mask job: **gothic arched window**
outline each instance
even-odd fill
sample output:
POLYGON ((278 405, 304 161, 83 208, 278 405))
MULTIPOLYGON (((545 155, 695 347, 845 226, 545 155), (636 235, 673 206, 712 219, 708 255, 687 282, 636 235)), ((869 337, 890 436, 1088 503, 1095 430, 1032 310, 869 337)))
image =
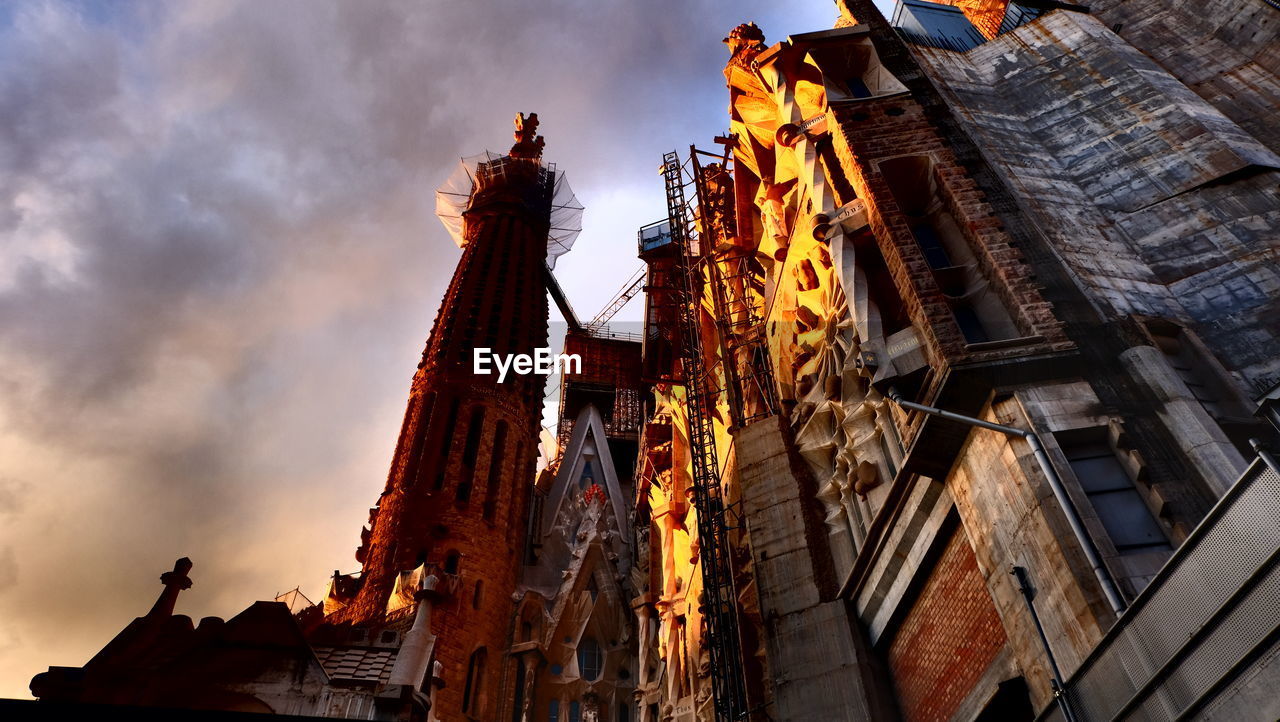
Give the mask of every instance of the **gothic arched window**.
POLYGON ((470 658, 464 689, 463 712, 475 717, 481 717, 483 697, 480 690, 485 678, 485 666, 487 654, 485 647, 480 647, 473 652, 470 658))
POLYGON ((451 402, 447 416, 441 428, 440 439, 440 444, 436 458, 436 475, 433 483, 434 489, 440 490, 443 486, 448 466, 448 451, 452 443, 460 407, 461 399, 455 397, 451 402))
POLYGON ((462 457, 463 465, 463 474, 456 489, 456 499, 459 503, 464 504, 469 502, 473 486, 474 469, 477 456, 484 423, 485 410, 483 406, 476 406, 472 411, 462 457))
POLYGON ((587 637, 580 641, 577 650, 579 672, 582 679, 586 681, 594 681, 600 678, 603 668, 604 655, 600 645, 593 638, 587 637))
POLYGON ((430 392, 424 401, 416 426, 409 454, 409 460, 404 481, 404 486, 409 487, 414 486, 421 471, 422 463, 427 453, 426 446, 426 441, 436 400, 436 392, 430 392))
POLYGON ((507 421, 500 421, 496 427, 490 460, 483 511, 483 516, 485 520, 492 522, 496 513, 501 476, 502 465, 505 459, 505 448, 508 425, 507 421))
POLYGON ((595 473, 595 464, 594 459, 590 458, 585 460, 578 482, 578 486, 579 490, 585 490, 599 482, 599 475, 595 473))

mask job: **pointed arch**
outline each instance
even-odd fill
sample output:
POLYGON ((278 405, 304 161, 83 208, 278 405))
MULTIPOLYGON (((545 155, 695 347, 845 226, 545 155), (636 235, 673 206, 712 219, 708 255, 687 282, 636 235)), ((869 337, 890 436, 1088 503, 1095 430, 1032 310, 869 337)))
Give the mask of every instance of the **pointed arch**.
POLYGON ((463 694, 463 713, 475 717, 481 717, 484 710, 484 696, 482 690, 486 676, 487 652, 486 647, 479 647, 470 655, 463 694))
MULTIPOLYGON (((592 480, 603 488, 608 498, 607 502, 616 522, 618 530, 623 532, 628 528, 624 502, 625 498, 616 473, 604 427, 602 415, 594 405, 587 404, 578 415, 571 438, 565 448, 559 470, 549 492, 542 513, 542 527, 544 536, 554 528, 555 520, 568 496, 579 492, 578 483, 585 467, 593 462, 598 469, 602 478, 592 480)), ((627 544, 626 534, 622 534, 623 543, 627 544)))
POLYGON ((449 464, 448 452, 452 442, 459 412, 461 401, 460 397, 454 397, 450 403, 448 412, 439 436, 439 446, 435 457, 437 461, 433 483, 434 490, 442 490, 449 464))
POLYGON ((485 419, 485 406, 477 404, 472 410, 462 456, 463 469, 455 492, 456 500, 460 505, 469 503, 473 488, 476 462, 482 436, 485 419))
POLYGON ((508 422, 502 419, 496 426, 494 434, 489 468, 487 474, 485 498, 483 504, 483 518, 491 524, 494 520, 498 505, 498 496, 501 489, 502 467, 506 457, 506 442, 508 431, 508 422))

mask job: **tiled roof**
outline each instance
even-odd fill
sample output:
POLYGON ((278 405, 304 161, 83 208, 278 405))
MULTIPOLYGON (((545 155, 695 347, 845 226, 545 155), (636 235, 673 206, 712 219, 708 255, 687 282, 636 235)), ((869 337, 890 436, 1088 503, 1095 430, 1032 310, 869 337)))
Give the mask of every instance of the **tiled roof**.
POLYGON ((332 680, 352 680, 385 683, 389 677, 397 653, 397 649, 349 647, 316 647, 315 652, 325 670, 332 680))

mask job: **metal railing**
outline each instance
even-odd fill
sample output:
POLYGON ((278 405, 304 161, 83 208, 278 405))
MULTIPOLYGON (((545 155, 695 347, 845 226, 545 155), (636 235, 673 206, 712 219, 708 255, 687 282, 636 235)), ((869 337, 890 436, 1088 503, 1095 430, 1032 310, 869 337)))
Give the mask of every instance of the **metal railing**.
POLYGON ((644 337, 643 332, 624 331, 614 330, 608 323, 600 324, 591 323, 582 327, 587 334, 594 338, 633 342, 637 343, 643 341, 644 337))
POLYGON ((645 225, 638 230, 638 248, 640 254, 672 243, 673 239, 670 222, 668 218, 645 225))
MULTIPOLYGON (((1261 459, 1254 462, 1186 540, 1067 682, 1065 694, 1077 721, 1128 719, 1172 720, 1192 718, 1246 672, 1259 658, 1280 644, 1280 476, 1261 459)), ((1061 710, 1052 706, 1041 715, 1046 720, 1063 720, 1061 710)))

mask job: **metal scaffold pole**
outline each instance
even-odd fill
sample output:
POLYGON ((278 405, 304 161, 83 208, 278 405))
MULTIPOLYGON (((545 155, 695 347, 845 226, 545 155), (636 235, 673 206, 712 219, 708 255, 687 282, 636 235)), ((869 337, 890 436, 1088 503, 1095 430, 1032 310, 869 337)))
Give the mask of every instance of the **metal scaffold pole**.
POLYGON ((699 240, 711 287, 730 413, 735 427, 744 427, 754 421, 778 413, 775 386, 765 344, 762 308, 753 291, 756 275, 751 250, 731 242, 736 235, 736 220, 731 200, 726 203, 723 198, 715 200, 705 171, 716 166, 703 167, 698 159, 700 154, 715 157, 725 180, 729 178, 727 171, 730 150, 726 149, 723 159, 690 145, 690 157, 701 225, 699 240), (722 251, 717 248, 722 241, 727 249, 722 251))
POLYGON ((714 388, 703 360, 699 318, 702 296, 701 260, 691 247, 693 230, 684 190, 685 183, 678 154, 674 151, 664 155, 663 170, 672 238, 677 249, 680 304, 681 358, 688 399, 688 431, 703 583, 704 616, 717 721, 745 719, 747 709, 733 574, 711 408, 714 403, 714 388))

